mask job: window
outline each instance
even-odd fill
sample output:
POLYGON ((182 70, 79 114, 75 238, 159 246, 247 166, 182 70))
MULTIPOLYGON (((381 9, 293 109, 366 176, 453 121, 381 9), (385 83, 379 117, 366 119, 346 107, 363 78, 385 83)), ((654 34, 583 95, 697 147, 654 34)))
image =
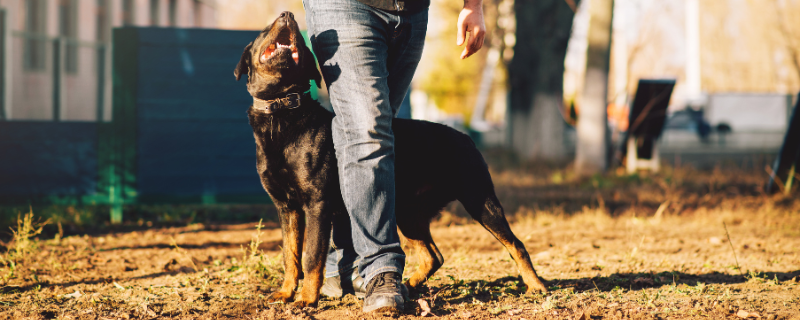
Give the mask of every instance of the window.
POLYGON ((45 69, 46 61, 46 15, 46 0, 26 0, 25 5, 26 12, 25 15, 25 32, 24 61, 23 63, 26 70, 35 71, 40 71, 45 69))
POLYGON ((5 48, 6 32, 6 14, 7 14, 5 9, 0 9, 0 121, 7 119, 5 104, 5 78, 6 70, 5 57, 6 52, 5 48))
POLYGON ((160 22, 160 7, 159 0, 150 0, 150 16, 151 22, 150 20, 152 26, 158 26, 160 22))
POLYGON ((96 33, 95 38, 97 42, 106 43, 110 41, 110 31, 111 29, 109 23, 109 0, 96 0, 96 9, 95 13, 96 21, 96 33))
POLYGON ((201 1, 197 0, 194 0, 194 24, 197 28, 202 26, 202 5, 201 1))
POLYGON ((77 73, 78 69, 78 49, 77 29, 78 25, 77 20, 77 0, 59 0, 58 4, 59 18, 59 34, 64 52, 63 51, 64 70, 69 73, 77 73))
POLYGON ((122 22, 124 26, 130 26, 134 25, 135 11, 134 4, 134 0, 122 0, 122 22))
POLYGON ((175 0, 169 0, 169 25, 173 27, 177 26, 177 1, 175 0))

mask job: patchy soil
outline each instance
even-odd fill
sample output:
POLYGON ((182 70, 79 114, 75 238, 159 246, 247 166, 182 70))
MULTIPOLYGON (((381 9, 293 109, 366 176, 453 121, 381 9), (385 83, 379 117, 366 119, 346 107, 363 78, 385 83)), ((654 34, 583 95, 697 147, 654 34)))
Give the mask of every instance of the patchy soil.
MULTIPOLYGON (((757 190, 758 181, 738 183, 722 172, 717 179, 712 172, 700 179, 690 174, 678 183, 674 175, 628 184, 613 180, 579 181, 567 186, 533 175, 500 173, 495 173, 501 199, 514 204, 509 215, 514 232, 526 245, 537 270, 551 292, 526 296, 513 261, 497 241, 480 227, 459 215, 455 206, 436 221, 433 235, 445 258, 445 264, 430 280, 426 291, 415 295, 400 318, 487 319, 646 319, 723 318, 800 319, 800 199, 784 196, 765 196, 757 190), (551 184, 551 198, 529 191, 551 184), (564 209, 582 202, 581 208, 564 209)), ((38 240, 30 255, 19 260, 14 268, 0 268, 0 310, 0 319, 307 319, 377 318, 360 312, 361 301, 352 296, 341 299, 322 299, 317 309, 293 310, 282 304, 268 304, 265 299, 281 281, 280 232, 275 223, 268 223, 260 232, 253 223, 230 225, 194 224, 187 226, 38 240)), ((405 276, 416 270, 417 261, 410 251, 405 276)))

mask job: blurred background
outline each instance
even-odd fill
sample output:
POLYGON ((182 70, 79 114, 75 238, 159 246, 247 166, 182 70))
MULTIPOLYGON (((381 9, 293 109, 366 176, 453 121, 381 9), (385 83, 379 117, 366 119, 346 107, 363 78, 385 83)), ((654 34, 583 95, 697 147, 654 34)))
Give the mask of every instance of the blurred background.
MULTIPOLYGON (((636 174, 659 171, 661 165, 712 169, 724 161, 771 176, 783 174, 782 186, 793 180, 797 148, 778 165, 787 138, 800 83, 800 0, 484 0, 487 37, 482 51, 467 60, 458 59, 461 49, 455 45, 457 19, 463 0, 432 0, 425 50, 401 115, 446 124, 471 135, 494 167, 535 163, 577 177, 610 174, 636 174), (650 94, 647 85, 663 84, 663 90, 650 94)), ((111 221, 122 222, 122 210, 136 211, 131 205, 192 204, 269 204, 253 167, 252 139, 244 115, 249 99, 243 82, 236 83, 231 74, 243 47, 282 11, 291 10, 305 30, 302 1, 259 0, 0 0, 0 202, 16 208, 21 205, 96 205, 112 212, 111 221)), ((324 86, 316 95, 328 107, 324 86)))

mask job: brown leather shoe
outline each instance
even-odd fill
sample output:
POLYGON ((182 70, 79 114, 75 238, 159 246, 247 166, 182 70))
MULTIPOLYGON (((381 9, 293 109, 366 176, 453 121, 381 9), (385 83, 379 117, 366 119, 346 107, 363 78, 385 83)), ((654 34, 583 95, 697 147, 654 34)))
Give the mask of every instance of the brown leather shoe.
POLYGON ((386 272, 377 275, 367 284, 366 294, 362 309, 363 313, 372 312, 384 314, 393 314, 398 315, 402 313, 404 308, 404 300, 402 279, 401 275, 395 272, 386 272))
POLYGON ((321 289, 320 294, 327 297, 336 298, 341 298, 348 294, 352 294, 359 298, 364 298, 366 291, 364 281, 362 277, 352 269, 348 274, 325 278, 321 289))

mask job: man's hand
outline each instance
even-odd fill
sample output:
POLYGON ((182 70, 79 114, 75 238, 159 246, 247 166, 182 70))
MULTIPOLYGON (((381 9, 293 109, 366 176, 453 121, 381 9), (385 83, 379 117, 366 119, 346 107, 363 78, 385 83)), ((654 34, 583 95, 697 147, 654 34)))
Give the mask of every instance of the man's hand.
POLYGON ((481 49, 483 43, 486 30, 482 7, 482 0, 465 0, 464 7, 459 16, 457 24, 458 31, 457 38, 457 45, 460 46, 464 44, 468 31, 470 34, 469 39, 465 48, 461 55, 461 59, 465 59, 481 49))

